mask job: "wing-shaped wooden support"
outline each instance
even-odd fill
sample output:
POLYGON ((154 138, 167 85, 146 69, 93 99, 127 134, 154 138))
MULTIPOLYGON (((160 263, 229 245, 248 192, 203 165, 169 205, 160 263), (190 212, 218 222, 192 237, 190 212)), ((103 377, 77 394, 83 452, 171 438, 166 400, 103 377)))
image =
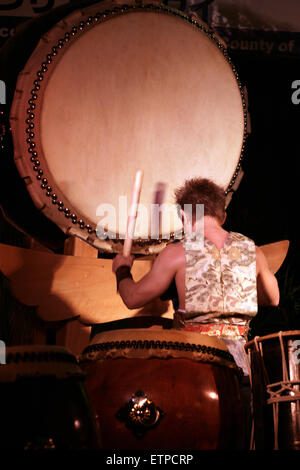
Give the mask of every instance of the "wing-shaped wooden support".
POLYGON ((267 259, 270 270, 274 275, 279 270, 285 259, 289 248, 289 240, 284 240, 264 245, 260 247, 264 253, 267 259))
MULTIPOLYGON (((90 247, 83 242, 75 240, 70 243, 83 243, 81 251, 75 251, 84 256, 77 256, 61 255, 0 244, 0 269, 10 281, 10 289, 15 298, 26 305, 37 306, 37 313, 45 321, 55 322, 80 316, 80 322, 87 324, 104 323, 144 315, 155 315, 167 318, 172 318, 173 310, 171 302, 164 302, 158 299, 141 309, 130 310, 126 308, 116 290, 115 276, 112 272, 112 261, 108 259, 97 259, 97 249, 91 258, 87 251, 90 247)), ((262 246, 270 267, 273 273, 277 272, 285 259, 289 245, 287 240, 262 246)), ((88 343, 90 329, 81 324, 80 329, 86 328, 84 338, 75 344, 71 337, 79 339, 78 321, 72 321, 67 328, 68 338, 63 339, 66 345, 72 344, 71 350, 75 353, 82 351, 84 341, 88 343)), ((134 279, 139 280, 151 269, 152 259, 137 259, 133 265, 132 271, 134 279)), ((66 250, 74 253, 74 249, 66 250)))
MULTIPOLYGON (((154 312, 152 304, 142 309, 128 310, 117 293, 115 277, 112 271, 112 261, 108 259, 87 258, 83 257, 53 254, 0 244, 0 268, 6 277, 10 279, 12 293, 19 300, 28 305, 37 305, 40 317, 45 320, 56 321, 79 315, 81 320, 86 323, 97 323, 117 320, 129 317, 150 314, 167 316, 171 314, 168 303, 158 301, 154 312)), ((134 279, 138 280, 150 270, 152 262, 150 259, 144 260, 137 259, 134 264, 132 270, 134 279)))
MULTIPOLYGON (((83 246, 82 256, 60 255, 0 244, 0 269, 10 281, 10 289, 15 298, 26 305, 37 306, 37 313, 45 321, 58 321, 68 319, 73 316, 80 316, 80 322, 87 324, 102 323, 144 315, 156 315, 171 318, 173 311, 170 302, 165 302, 158 300, 152 302, 142 309, 128 310, 117 293, 115 277, 112 271, 112 261, 108 259, 99 259, 91 256, 86 250, 90 247, 79 239, 83 246)), ((137 259, 132 268, 133 278, 137 280, 144 276, 151 268, 152 259, 143 260, 137 259)), ((67 330, 67 335, 79 336, 79 331, 75 332, 79 322, 74 321, 69 324, 67 330)), ((90 329, 81 325, 87 331, 86 338, 87 343, 90 329)), ((73 347, 72 351, 80 349, 81 345, 78 341, 78 345, 73 347)), ((66 345, 71 344, 68 338, 64 340, 66 345)), ((66 252, 75 252, 71 248, 66 252)), ((78 243, 75 238, 73 243, 78 243)), ((97 257, 97 250, 94 252, 97 257)))

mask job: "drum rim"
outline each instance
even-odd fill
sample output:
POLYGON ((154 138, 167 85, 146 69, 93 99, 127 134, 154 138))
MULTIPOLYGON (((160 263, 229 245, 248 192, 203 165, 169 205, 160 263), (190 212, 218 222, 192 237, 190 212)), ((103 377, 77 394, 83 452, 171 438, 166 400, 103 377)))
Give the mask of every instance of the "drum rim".
POLYGON ((85 348, 80 356, 79 363, 94 360, 95 356, 99 355, 110 359, 110 355, 113 350, 118 354, 113 353, 113 360, 124 356, 124 351, 130 352, 128 357, 129 361, 133 352, 134 356, 136 351, 142 351, 143 353, 140 358, 143 359, 142 355, 149 357, 161 359, 190 359, 201 362, 214 363, 223 362, 232 367, 236 367, 234 359, 222 339, 217 337, 190 332, 183 332, 179 330, 152 330, 140 328, 126 329, 105 331, 97 334, 89 345, 85 348), (196 359, 191 354, 200 355, 196 359), (198 341, 192 342, 193 338, 198 341), (171 356, 172 351, 175 355, 171 356))
POLYGON ((141 328, 123 328, 100 331, 94 335, 89 345, 87 346, 98 344, 100 339, 104 338, 106 342, 118 337, 129 336, 134 337, 139 340, 144 335, 143 339, 154 340, 158 340, 159 337, 166 338, 174 338, 188 338, 190 341, 181 341, 181 343, 190 343, 194 340, 193 344, 204 344, 209 347, 216 347, 223 348, 224 351, 227 351, 227 347, 220 337, 213 335, 202 334, 197 332, 184 331, 173 328, 163 329, 165 328, 154 329, 139 327, 141 328))
POLYGON ((300 330, 289 330, 283 331, 281 330, 275 333, 272 333, 268 335, 261 336, 257 336, 253 339, 245 344, 245 348, 247 348, 253 345, 257 342, 267 341, 267 340, 271 339, 280 338, 280 334, 282 337, 293 336, 300 336, 300 330))
POLYGON ((6 351, 6 362, 0 366, 0 383, 13 381, 25 378, 37 379, 48 377, 53 377, 57 379, 70 379, 74 378, 82 380, 86 377, 81 368, 75 355, 70 352, 67 348, 61 346, 51 345, 18 345, 14 346, 7 346, 6 351))
MULTIPOLYGON (((43 79, 49 68, 53 57, 57 55, 64 45, 72 42, 72 36, 76 38, 79 32, 83 33, 98 23, 104 22, 118 15, 128 14, 132 12, 156 12, 173 15, 180 18, 198 29, 214 42, 230 67, 240 93, 243 119, 243 135, 240 155, 231 179, 225 192, 229 200, 232 192, 236 189, 242 172, 241 163, 244 155, 245 145, 248 134, 248 117, 246 90, 242 85, 237 71, 228 54, 226 44, 204 23, 194 15, 187 15, 183 12, 157 2, 150 4, 146 3, 136 4, 131 0, 127 4, 113 5, 109 8, 107 2, 102 5, 98 3, 81 9, 82 19, 79 24, 71 29, 70 33, 66 33, 65 38, 59 40, 57 46, 53 46, 51 52, 47 55, 49 62, 43 61, 34 81, 26 117, 26 131, 29 137, 32 130, 30 126, 34 123, 35 115, 34 108, 43 79)), ((124 240, 119 238, 115 240, 100 240, 97 236, 95 224, 90 221, 77 210, 74 210, 73 205, 65 194, 61 193, 54 180, 45 160, 41 168, 38 152, 44 153, 35 144, 33 136, 28 144, 27 149, 32 162, 26 163, 21 156, 21 138, 17 134, 18 125, 16 117, 19 105, 18 96, 14 96, 11 112, 11 126, 15 131, 14 143, 16 150, 16 157, 15 162, 22 177, 26 166, 26 175, 30 173, 34 182, 36 176, 37 182, 32 185, 40 188, 37 195, 30 186, 26 186, 36 206, 49 217, 48 213, 58 211, 59 223, 54 221, 62 230, 78 237, 107 252, 117 252, 122 250, 124 240), (53 204, 53 209, 46 206, 44 193, 53 204)), ((133 243, 133 252, 146 254, 161 251, 166 245, 174 240, 175 235, 171 234, 170 239, 165 242, 161 237, 157 240, 147 239, 136 239, 133 243)), ((21 85, 26 76, 22 75, 18 79, 16 89, 22 89, 21 85)), ((70 19, 79 10, 74 10, 63 19, 70 19)), ((29 62, 36 49, 30 55, 29 62)), ((27 62, 24 69, 26 75, 27 62)), ((56 24, 50 31, 57 26, 56 24)))
POLYGON ((20 362, 30 360, 31 356, 33 358, 37 357, 43 358, 44 356, 47 362, 52 360, 56 361, 57 358, 64 359, 68 362, 76 363, 76 357, 66 347, 55 345, 43 345, 33 344, 31 345, 12 345, 6 347, 6 354, 9 359, 11 359, 11 362, 20 362))

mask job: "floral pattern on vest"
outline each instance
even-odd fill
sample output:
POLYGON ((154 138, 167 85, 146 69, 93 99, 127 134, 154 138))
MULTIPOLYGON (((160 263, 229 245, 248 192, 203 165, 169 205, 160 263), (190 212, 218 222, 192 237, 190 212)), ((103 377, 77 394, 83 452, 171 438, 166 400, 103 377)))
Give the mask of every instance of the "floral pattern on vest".
POLYGON ((185 250, 186 262, 185 320, 197 317, 197 321, 217 321, 221 318, 234 316, 250 318, 256 315, 257 309, 256 264, 256 256, 255 243, 244 235, 230 231, 223 247, 220 252, 210 240, 204 239, 203 243, 187 238, 182 242, 185 250))

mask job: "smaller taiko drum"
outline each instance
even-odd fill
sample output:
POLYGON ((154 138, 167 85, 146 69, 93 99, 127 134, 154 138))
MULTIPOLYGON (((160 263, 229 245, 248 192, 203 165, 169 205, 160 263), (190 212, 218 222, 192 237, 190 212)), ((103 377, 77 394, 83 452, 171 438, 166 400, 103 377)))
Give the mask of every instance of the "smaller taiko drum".
POLYGON ((300 331, 295 330, 276 333, 261 337, 257 337, 245 345, 251 368, 251 376, 253 400, 254 444, 256 450, 274 449, 279 450, 300 450, 300 331))
POLYGON ((41 450, 50 449, 61 450, 100 449, 101 445, 99 432, 93 411, 88 398, 84 383, 85 376, 77 362, 76 357, 63 347, 30 345, 28 346, 15 346, 6 348, 6 363, 0 366, 0 394, 1 398, 0 409, 0 449, 29 450, 41 450))
POLYGON ((242 449, 244 444, 244 426, 238 372, 233 359, 221 339, 200 334, 158 329, 124 329, 104 332, 95 335, 88 347, 83 351, 80 362, 87 375, 86 386, 101 429, 104 449, 166 450, 242 449))

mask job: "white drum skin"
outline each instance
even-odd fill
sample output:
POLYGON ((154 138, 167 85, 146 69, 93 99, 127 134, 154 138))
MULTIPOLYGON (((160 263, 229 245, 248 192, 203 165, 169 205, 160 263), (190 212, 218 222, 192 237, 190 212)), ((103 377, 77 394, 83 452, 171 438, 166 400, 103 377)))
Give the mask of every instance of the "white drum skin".
POLYGON ((151 237, 150 217, 153 203, 157 203, 159 195, 165 205, 158 234, 160 240, 169 238, 183 226, 175 212, 169 217, 170 206, 174 204, 174 189, 190 177, 208 177, 227 190, 236 182, 241 165, 240 161, 245 142, 247 114, 244 94, 236 72, 221 41, 200 22, 170 8, 155 5, 149 10, 131 5, 130 11, 121 8, 115 13, 99 4, 67 16, 46 34, 35 49, 19 78, 11 114, 16 163, 22 177, 29 179, 28 189, 36 205, 63 230, 86 240, 105 251, 121 251, 126 229, 127 215, 124 198, 130 198, 135 171, 140 168, 145 172, 140 202, 146 210, 140 212, 137 222, 133 252, 151 252, 151 246, 155 250, 159 242, 151 237), (115 224, 108 228, 116 233, 117 240, 99 240, 95 231, 97 224, 102 230, 107 222, 104 216, 106 204, 115 208, 115 224), (34 124, 34 135, 29 143, 24 121, 34 124), (28 100, 32 96, 33 110, 28 109, 28 100), (75 24, 76 32, 71 35, 75 24), (31 160, 33 152, 36 160, 31 160))

